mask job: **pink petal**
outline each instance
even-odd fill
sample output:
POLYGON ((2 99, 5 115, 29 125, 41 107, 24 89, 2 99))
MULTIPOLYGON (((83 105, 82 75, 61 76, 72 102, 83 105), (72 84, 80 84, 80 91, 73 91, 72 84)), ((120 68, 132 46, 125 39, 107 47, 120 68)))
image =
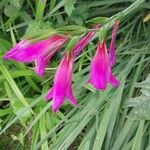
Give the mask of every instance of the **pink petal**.
POLYGON ((65 99, 65 97, 68 97, 70 102, 74 105, 78 104, 77 103, 73 95, 71 86, 72 78, 73 62, 73 54, 71 51, 67 56, 67 53, 64 55, 59 65, 54 78, 54 83, 52 88, 48 93, 45 98, 48 99, 53 98, 53 103, 52 108, 55 113, 63 103, 65 99))
POLYGON ((109 57, 111 66, 115 64, 116 62, 115 46, 116 34, 119 24, 119 23, 120 22, 116 21, 113 27, 112 35, 111 40, 109 52, 109 57))
POLYGON ((47 100, 47 101, 51 99, 53 96, 53 88, 51 88, 45 96, 45 100, 47 100))
POLYGON ((106 45, 105 42, 103 43, 99 43, 97 49, 95 56, 93 58, 90 68, 90 78, 88 82, 89 83, 91 83, 96 89, 101 90, 105 90, 110 77, 111 71, 109 64, 108 58, 106 45))
POLYGON ((111 74, 110 79, 110 81, 109 82, 113 85, 111 86, 115 87, 119 86, 120 82, 121 81, 117 80, 113 74, 111 74))
POLYGON ((46 97, 46 99, 48 99, 52 97, 53 97, 53 102, 52 109, 55 113, 63 103, 65 99, 67 93, 68 85, 68 69, 69 65, 68 67, 67 55, 65 54, 61 61, 55 74, 53 87, 53 91, 49 91, 49 92, 46 97))
POLYGON ((45 98, 47 101, 51 99, 51 97, 53 101, 52 106, 52 110, 55 112, 57 112, 59 108, 63 103, 65 99, 65 89, 60 87, 56 85, 57 86, 54 85, 48 92, 45 97, 45 98))
POLYGON ((25 48, 20 47, 17 49, 16 49, 17 51, 11 54, 13 55, 9 56, 9 59, 12 59, 16 61, 23 62, 31 62, 38 57, 48 49, 50 45, 48 41, 49 40, 42 40, 42 41, 32 44, 25 48))
POLYGON ((49 52, 46 53, 42 55, 38 58, 35 60, 35 71, 37 74, 38 75, 41 77, 45 74, 44 73, 46 66, 55 53, 57 52, 58 48, 54 49, 53 51, 49 52))
POLYGON ((6 56, 4 56, 4 59, 9 59, 7 58, 12 59, 16 61, 23 62, 31 62, 37 58, 41 55, 47 52, 47 51, 51 51, 51 50, 59 47, 63 44, 62 43, 66 42, 67 39, 63 37, 55 35, 47 39, 43 40, 40 41, 36 43, 30 44, 23 46, 20 44, 23 42, 20 42, 12 49, 6 53, 6 56))
POLYGON ((65 98, 64 95, 59 96, 61 95, 57 96, 56 94, 53 98, 53 102, 52 107, 53 112, 57 112, 60 107, 64 102, 65 98))
POLYGON ((77 101, 73 95, 72 87, 69 87, 67 94, 68 101, 72 104, 72 105, 77 106, 77 101))
POLYGON ((73 54, 70 53, 69 55, 65 54, 60 63, 55 75, 54 84, 57 85, 58 85, 65 88, 67 90, 69 85, 71 84, 72 77, 73 61, 73 54))
MULTIPOLYGON (((94 35, 95 35, 96 31, 91 31, 93 32, 90 32, 81 39, 79 40, 77 44, 73 47, 73 51, 75 56, 79 55, 84 48, 90 41, 94 35)), ((100 25, 98 24, 94 26, 93 29, 97 29, 100 28, 100 25)))
POLYGON ((51 58, 47 58, 47 59, 43 56, 39 57, 39 58, 35 60, 35 72, 36 72, 38 76, 42 77, 44 74, 44 73, 46 66, 48 63, 50 59, 51 58))
POLYGON ((13 56, 18 54, 20 51, 20 50, 24 50, 31 45, 28 41, 24 40, 23 40, 18 43, 11 49, 7 52, 6 53, 3 57, 4 60, 12 58, 13 56))
POLYGON ((57 82, 56 83, 56 79, 54 82, 53 89, 53 103, 52 108, 55 113, 64 102, 66 94, 66 87, 67 89, 66 85, 67 86, 65 81, 59 82, 60 80, 57 82))

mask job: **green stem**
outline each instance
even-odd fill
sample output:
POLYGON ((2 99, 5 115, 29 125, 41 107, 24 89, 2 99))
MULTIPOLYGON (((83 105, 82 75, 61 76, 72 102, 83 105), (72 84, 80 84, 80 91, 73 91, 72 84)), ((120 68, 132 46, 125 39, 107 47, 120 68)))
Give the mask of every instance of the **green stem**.
POLYGON ((112 27, 113 25, 115 20, 120 20, 120 21, 126 16, 136 9, 137 7, 138 9, 139 5, 140 5, 146 0, 138 0, 136 1, 124 10, 123 11, 118 13, 118 14, 115 15, 110 18, 109 19, 108 23, 107 23, 100 29, 105 28, 107 28, 108 29, 112 27))

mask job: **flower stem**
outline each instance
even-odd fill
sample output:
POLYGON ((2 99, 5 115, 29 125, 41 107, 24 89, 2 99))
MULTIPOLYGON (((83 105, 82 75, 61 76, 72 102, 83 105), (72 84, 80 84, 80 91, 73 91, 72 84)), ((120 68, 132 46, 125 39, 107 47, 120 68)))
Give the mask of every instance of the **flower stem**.
MULTIPOLYGON (((108 19, 108 23, 105 24, 100 30, 104 28, 108 30, 109 29, 113 26, 115 20, 119 20, 120 21, 126 16, 136 9, 137 7, 138 9, 139 5, 140 5, 146 0, 138 0, 136 1, 124 10, 121 12, 120 12, 113 16, 108 19)), ((99 33, 98 32, 95 36, 95 39, 97 37, 99 33)))

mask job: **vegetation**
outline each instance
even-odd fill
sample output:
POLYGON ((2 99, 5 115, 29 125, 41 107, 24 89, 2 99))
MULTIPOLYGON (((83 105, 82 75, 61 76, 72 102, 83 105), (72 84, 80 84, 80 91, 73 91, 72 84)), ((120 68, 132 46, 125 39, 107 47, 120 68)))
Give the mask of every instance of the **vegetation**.
POLYGON ((40 149, 45 150, 49 149, 54 150, 101 150, 150 150, 150 77, 149 73, 150 69, 150 27, 149 18, 150 2, 145 0, 74 0, 16 0, 0 0, 0 94, 0 149, 10 149, 14 150, 27 149, 35 150, 40 149), (98 30, 94 38, 79 56, 75 60, 73 79, 73 86, 74 94, 78 102, 78 107, 74 107, 66 101, 65 103, 57 113, 53 113, 51 109, 52 102, 45 102, 43 96, 53 84, 53 79, 54 75, 62 56, 62 52, 73 46, 66 43, 65 49, 59 50, 46 69, 45 75, 41 78, 36 75, 33 69, 34 64, 24 64, 9 60, 5 61, 1 59, 9 49, 23 38, 45 39, 54 33, 68 33, 74 38, 80 37, 92 27, 95 23, 99 23, 103 25, 100 31, 98 30), (111 32, 114 20, 119 20, 120 23, 116 41, 117 64, 114 66, 113 71, 121 83, 117 89, 110 86, 104 91, 98 91, 86 83, 88 78, 90 61, 95 53, 98 37, 104 36, 107 31, 106 39, 109 46, 111 32))

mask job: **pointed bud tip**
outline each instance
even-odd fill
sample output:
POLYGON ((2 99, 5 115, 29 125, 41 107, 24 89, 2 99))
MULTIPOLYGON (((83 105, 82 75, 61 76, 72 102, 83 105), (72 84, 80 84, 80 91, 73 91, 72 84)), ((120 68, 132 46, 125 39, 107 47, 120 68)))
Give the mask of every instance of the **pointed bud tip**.
POLYGON ((6 56, 5 54, 2 58, 3 60, 7 60, 8 58, 7 54, 6 56))
POLYGON ((105 91, 107 87, 107 85, 95 85, 91 83, 96 90, 105 91))
POLYGON ((52 110, 55 114, 58 110, 58 108, 53 106, 52 107, 52 110))
POLYGON ((114 24, 114 28, 115 32, 114 30, 115 33, 118 28, 119 26, 119 21, 117 19, 114 24))
POLYGON ((119 25, 119 20, 116 20, 115 23, 119 25))
POLYGON ((86 86, 86 84, 90 84, 91 82, 90 78, 85 84, 86 86))
POLYGON ((107 87, 106 86, 106 85, 101 86, 103 85, 97 85, 95 84, 89 79, 86 84, 90 84, 97 90, 105 91, 107 87))
POLYGON ((45 96, 44 94, 44 99, 45 101, 49 101, 49 97, 47 93, 45 96))
POLYGON ((76 102, 75 100, 73 104, 76 108, 78 105, 77 100, 76 102))
POLYGON ((37 74, 39 77, 43 77, 44 73, 39 74, 41 73, 37 74))
POLYGON ((96 24, 95 27, 96 28, 100 28, 102 26, 100 24, 96 24))
POLYGON ((118 79, 115 84, 114 83, 113 87, 118 87, 120 85, 120 81, 118 79))
POLYGON ((41 72, 35 68, 35 72, 39 77, 43 77, 44 73, 45 72, 41 72))

